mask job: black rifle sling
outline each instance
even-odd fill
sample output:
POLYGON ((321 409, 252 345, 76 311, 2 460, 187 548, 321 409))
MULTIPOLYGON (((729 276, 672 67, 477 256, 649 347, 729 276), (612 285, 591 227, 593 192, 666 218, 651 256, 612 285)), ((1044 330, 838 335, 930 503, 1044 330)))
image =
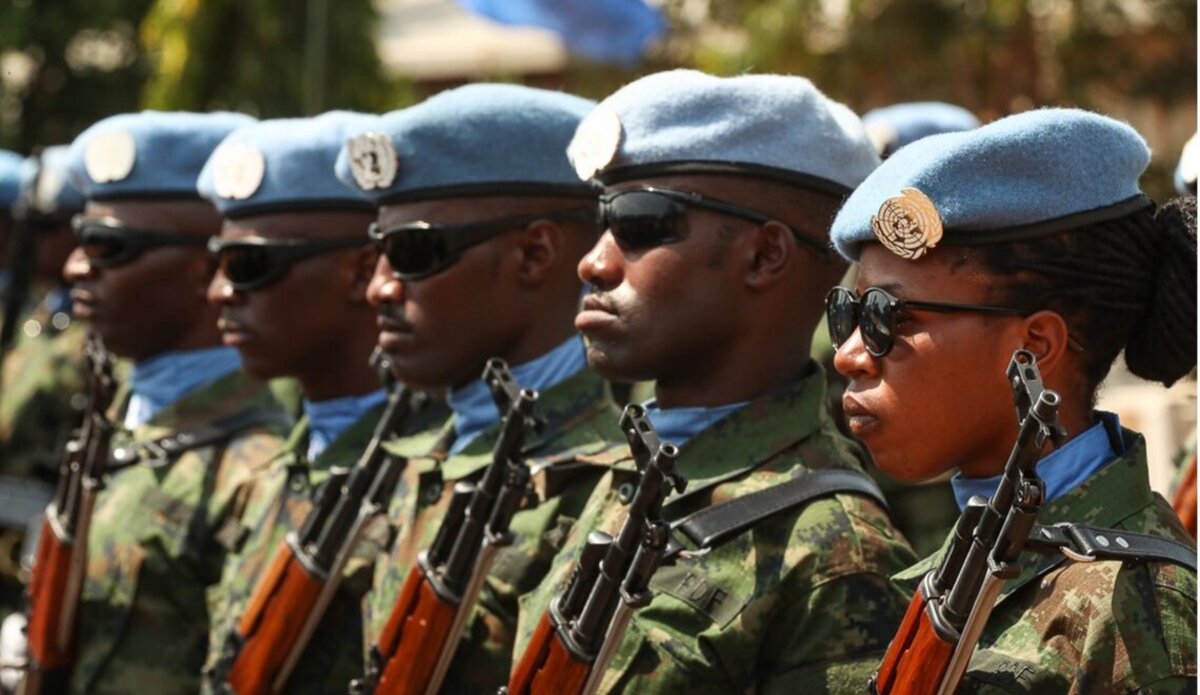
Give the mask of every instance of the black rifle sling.
POLYGON ((163 465, 186 452, 227 441, 238 434, 258 426, 274 424, 290 425, 290 416, 276 407, 259 407, 245 410, 224 418, 149 441, 133 442, 119 446, 113 452, 113 468, 119 468, 142 462, 151 465, 163 465))
POLYGON ((1194 546, 1167 538, 1117 529, 1063 523, 1050 526, 1035 525, 1031 531, 1027 544, 1027 549, 1044 553, 1060 552, 1069 559, 1081 562, 1104 560, 1115 560, 1125 562, 1139 562, 1156 561, 1172 563, 1197 572, 1197 552, 1194 546))
POLYGON ((817 498, 843 493, 862 495, 873 500, 886 510, 887 504, 882 492, 872 479, 864 474, 849 469, 823 469, 805 473, 784 483, 738 497, 721 504, 698 511, 673 524, 674 529, 682 534, 698 549, 715 547, 772 516, 798 508, 817 498))

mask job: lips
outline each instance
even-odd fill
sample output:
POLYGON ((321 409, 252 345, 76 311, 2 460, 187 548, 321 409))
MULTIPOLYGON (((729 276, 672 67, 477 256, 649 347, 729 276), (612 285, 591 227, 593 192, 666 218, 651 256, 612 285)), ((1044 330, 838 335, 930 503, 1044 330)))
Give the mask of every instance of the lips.
POLYGON ((72 301, 72 312, 77 318, 85 320, 92 318, 96 312, 97 305, 98 303, 94 294, 84 289, 78 288, 73 288, 70 292, 70 297, 72 301))
POLYGON ((411 344, 415 337, 415 332, 412 325, 385 307, 377 317, 377 325, 380 331, 377 344, 386 351, 391 352, 397 351, 406 345, 411 344))
POLYGON ((599 294, 589 294, 583 297, 580 311, 575 318, 575 327, 582 332, 595 331, 613 323, 617 320, 618 313, 614 304, 608 296, 599 294))
POLYGON ((222 333, 222 341, 224 345, 232 347, 238 347, 250 341, 252 337, 250 333, 242 324, 227 316, 223 316, 218 319, 217 326, 218 330, 222 333))
POLYGON ((871 412, 868 407, 864 404, 850 392, 845 392, 842 399, 843 410, 848 424, 852 432, 857 436, 861 437, 880 425, 878 417, 871 412))

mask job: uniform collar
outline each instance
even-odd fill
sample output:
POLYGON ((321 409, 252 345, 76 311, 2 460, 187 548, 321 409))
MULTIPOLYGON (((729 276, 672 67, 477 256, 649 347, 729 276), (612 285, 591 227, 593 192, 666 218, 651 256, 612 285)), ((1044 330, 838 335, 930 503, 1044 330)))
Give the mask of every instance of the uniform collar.
POLYGON ((130 377, 131 393, 124 421, 125 428, 132 430, 149 421, 169 405, 185 397, 206 384, 216 381, 241 368, 241 359, 236 349, 227 347, 213 347, 193 350, 167 352, 134 364, 130 377))
POLYGON ((387 393, 382 388, 364 395, 349 396, 318 401, 303 400, 303 409, 309 428, 307 454, 308 460, 316 460, 336 440, 367 413, 381 406, 387 399, 387 393))
MULTIPOLYGON (((1120 436, 1120 423, 1116 414, 1100 411, 1095 412, 1097 423, 1039 461, 1036 466, 1037 473, 1045 485, 1046 503, 1052 502, 1062 497, 1098 472, 1105 465, 1124 452, 1124 446, 1120 436)), ((970 478, 957 473, 950 479, 960 511, 965 508, 967 501, 974 495, 990 498, 1004 474, 983 478, 970 478)))
POLYGON ((643 406, 660 440, 681 446, 712 425, 748 405, 748 401, 713 407, 686 407, 662 409, 658 407, 656 399, 650 399, 643 406))
MULTIPOLYGON (((463 451, 480 435, 499 421, 501 416, 496 407, 487 384, 480 378, 464 386, 451 391, 448 398, 448 404, 455 414, 454 427, 456 436, 450 450, 451 454, 463 451)), ((560 384, 587 367, 585 347, 580 336, 573 336, 547 353, 528 362, 512 367, 512 374, 519 387, 543 391, 560 384)))

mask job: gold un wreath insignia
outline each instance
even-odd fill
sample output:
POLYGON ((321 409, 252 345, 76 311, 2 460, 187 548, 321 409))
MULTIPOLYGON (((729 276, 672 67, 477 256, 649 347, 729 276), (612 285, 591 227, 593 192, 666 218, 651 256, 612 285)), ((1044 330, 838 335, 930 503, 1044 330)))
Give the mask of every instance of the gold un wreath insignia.
POLYGON ((914 188, 903 188, 900 195, 886 199, 871 222, 874 234, 883 245, 897 255, 910 260, 918 259, 941 240, 943 233, 942 222, 934 204, 925 194, 914 188))

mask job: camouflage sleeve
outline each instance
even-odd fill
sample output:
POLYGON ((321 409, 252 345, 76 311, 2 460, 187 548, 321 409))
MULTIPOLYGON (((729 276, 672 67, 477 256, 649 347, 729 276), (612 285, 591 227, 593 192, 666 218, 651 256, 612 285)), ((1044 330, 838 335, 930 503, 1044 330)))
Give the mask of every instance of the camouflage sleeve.
POLYGON ((1191 695, 1197 692, 1198 687, 1197 678, 1171 677, 1144 685, 1136 690, 1137 695, 1191 695))

